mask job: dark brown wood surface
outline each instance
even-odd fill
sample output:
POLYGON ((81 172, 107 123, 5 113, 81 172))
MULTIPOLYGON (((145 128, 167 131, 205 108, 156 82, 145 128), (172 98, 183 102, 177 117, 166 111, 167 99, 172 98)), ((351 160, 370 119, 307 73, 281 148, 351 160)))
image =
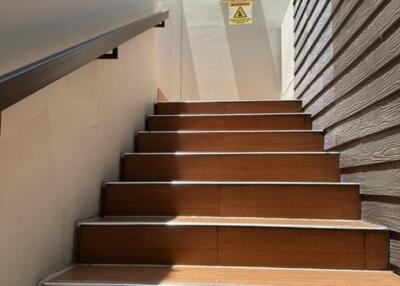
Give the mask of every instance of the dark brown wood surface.
POLYGON ((213 116, 209 115, 199 116, 151 116, 147 118, 147 126, 149 131, 165 131, 188 130, 203 130, 207 131, 214 130, 311 130, 311 116, 304 114, 281 114, 277 115, 271 114, 264 115, 260 114, 255 114, 253 115, 229 115, 213 116))
POLYGON ((238 185, 218 184, 205 185, 201 184, 113 184, 104 185, 103 194, 104 209, 103 214, 107 216, 138 216, 142 215, 155 216, 170 216, 181 215, 239 217, 267 217, 300 218, 349 219, 360 219, 360 197, 357 185, 287 185, 283 184, 275 185, 260 185, 242 184, 238 185))
POLYGON ((301 112, 302 108, 301 101, 289 100, 291 101, 277 100, 272 101, 237 101, 215 102, 161 102, 155 105, 156 114, 162 115, 175 114, 223 114, 246 113, 280 113, 301 112))
POLYGON ((85 225, 81 227, 79 250, 79 262, 84 263, 106 264, 110 263, 119 264, 172 264, 242 266, 261 266, 284 267, 381 270, 388 268, 388 245, 387 233, 382 231, 362 230, 340 230, 288 228, 274 228, 215 226, 210 225, 204 226, 139 226, 85 225))
POLYGON ((123 180, 128 181, 170 181, 174 180, 237 181, 277 181, 300 182, 338 182, 340 178, 338 166, 339 162, 339 158, 338 154, 333 153, 319 153, 315 154, 309 153, 292 153, 240 154, 188 154, 184 155, 168 154, 145 154, 127 154, 122 158, 123 170, 123 180))
POLYGON ((109 184, 103 187, 103 214, 108 216, 137 215, 161 216, 192 215, 217 216, 221 215, 220 206, 220 196, 219 187, 203 185, 184 185, 162 184, 150 184, 109 184))
POLYGON ((212 265, 217 265, 218 260, 217 251, 217 227, 174 227, 140 226, 129 227, 121 226, 86 226, 81 228, 80 232, 79 253, 79 262, 84 263, 99 263, 128 264, 184 264, 195 265, 199 264, 212 265))
POLYGON ((145 132, 137 134, 135 150, 138 152, 177 152, 182 151, 191 152, 254 152, 307 151, 323 151, 324 147, 323 133, 315 132, 220 132, 198 133, 194 132, 182 133, 145 132))
POLYGON ((357 232, 343 231, 311 230, 296 231, 281 229, 265 229, 255 228, 251 229, 229 228, 224 228, 218 233, 219 245, 219 259, 221 265, 236 265, 245 266, 249 265, 262 266, 287 267, 331 268, 346 269, 386 269, 388 261, 387 249, 387 245, 381 245, 387 243, 386 234, 377 234, 373 242, 369 243, 366 234, 357 232), (365 243, 369 247, 364 248, 365 243))

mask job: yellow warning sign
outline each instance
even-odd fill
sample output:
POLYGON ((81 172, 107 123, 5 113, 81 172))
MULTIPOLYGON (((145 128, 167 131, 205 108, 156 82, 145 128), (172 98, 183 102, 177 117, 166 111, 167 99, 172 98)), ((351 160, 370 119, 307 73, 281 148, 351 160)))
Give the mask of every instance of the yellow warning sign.
POLYGON ((252 1, 249 0, 245 1, 238 1, 232 0, 230 1, 229 2, 229 24, 232 25, 245 25, 252 24, 253 17, 252 15, 253 5, 252 1))
POLYGON ((236 19, 240 19, 247 18, 247 14, 245 12, 242 7, 239 7, 238 11, 237 9, 237 12, 234 17, 236 19))

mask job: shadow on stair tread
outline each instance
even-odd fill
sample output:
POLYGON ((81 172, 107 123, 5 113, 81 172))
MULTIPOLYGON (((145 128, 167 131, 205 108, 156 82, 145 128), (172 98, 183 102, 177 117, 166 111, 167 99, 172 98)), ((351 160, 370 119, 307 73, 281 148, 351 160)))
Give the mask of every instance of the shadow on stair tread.
POLYGON ((128 286, 139 285, 200 285, 204 286, 221 285, 257 285, 280 286, 373 286, 381 285, 390 286, 398 286, 400 282, 400 277, 388 271, 352 271, 340 270, 288 269, 245 267, 182 266, 164 265, 133 265, 129 266, 83 265, 77 265, 45 283, 46 286, 63 286, 76 285, 83 283, 88 286, 98 286, 99 281, 103 281, 101 285, 116 286, 124 285, 128 286))

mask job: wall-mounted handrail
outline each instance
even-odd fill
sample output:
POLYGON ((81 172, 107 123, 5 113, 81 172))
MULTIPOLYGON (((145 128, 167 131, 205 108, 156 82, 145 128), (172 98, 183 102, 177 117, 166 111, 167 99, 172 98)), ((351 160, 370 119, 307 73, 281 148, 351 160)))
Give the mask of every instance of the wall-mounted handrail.
POLYGON ((28 65, 6 74, 0 77, 0 112, 44 87, 85 65, 118 46, 145 31, 166 20, 169 16, 169 10, 164 10, 152 14, 121 27, 81 43, 28 65))

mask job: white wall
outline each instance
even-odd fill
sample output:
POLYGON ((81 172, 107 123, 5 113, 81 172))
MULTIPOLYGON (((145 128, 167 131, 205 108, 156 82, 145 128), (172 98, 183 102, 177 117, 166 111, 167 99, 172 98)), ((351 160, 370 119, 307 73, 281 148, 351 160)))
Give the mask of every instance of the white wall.
POLYGON ((291 0, 289 4, 283 20, 281 29, 282 33, 282 45, 281 43, 282 50, 282 54, 285 55, 282 59, 282 75, 281 73, 282 81, 282 99, 294 99, 294 74, 295 70, 294 53, 294 8, 291 0))
POLYGON ((256 99, 279 98, 281 94, 281 40, 280 36, 281 22, 289 0, 254 0, 254 25, 242 26, 228 26, 228 6, 227 1, 213 0, 164 0, 164 5, 171 9, 172 19, 168 21, 166 29, 158 31, 158 35, 161 61, 165 62, 159 67, 158 78, 159 87, 170 100, 201 100, 224 99, 256 99), (181 76, 173 76, 177 72, 181 76), (169 58, 165 57, 168 52, 169 58))
POLYGON ((171 98, 168 99, 180 100, 181 88, 181 58, 182 48, 181 37, 182 7, 181 0, 161 0, 159 6, 163 9, 169 9, 170 13, 170 16, 166 23, 166 28, 161 28, 156 30, 157 36, 157 84, 161 91, 162 91, 171 98))
POLYGON ((134 130, 143 130, 145 113, 151 113, 156 92, 155 75, 155 31, 151 30, 133 39, 120 47, 120 60, 96 60, 11 107, 3 112, 0 140, 0 285, 15 286, 32 286, 48 275, 72 263, 76 221, 99 214, 100 185, 103 180, 118 180, 120 153, 133 151, 134 130))
POLYGON ((129 23, 153 12, 158 4, 158 0, 68 0, 64 1, 44 0, 0 0, 0 75, 33 62, 54 53, 65 49, 81 42, 129 23))

